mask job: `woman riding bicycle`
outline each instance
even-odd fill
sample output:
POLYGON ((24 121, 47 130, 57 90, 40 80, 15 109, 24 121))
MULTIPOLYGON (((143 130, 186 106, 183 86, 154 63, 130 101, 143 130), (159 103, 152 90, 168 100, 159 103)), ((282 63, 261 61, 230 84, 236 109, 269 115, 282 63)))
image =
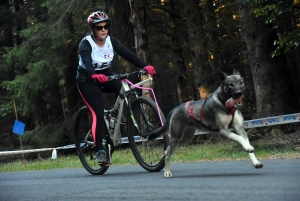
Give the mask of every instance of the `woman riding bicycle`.
POLYGON ((97 153, 96 152, 97 160, 100 165, 108 163, 108 161, 102 143, 103 138, 108 132, 105 125, 104 116, 103 97, 102 93, 114 93, 118 94, 121 87, 122 86, 120 80, 115 80, 108 82, 107 76, 112 75, 109 68, 114 56, 114 52, 116 52, 128 61, 140 68, 146 70, 148 74, 156 74, 154 67, 146 63, 135 54, 129 50, 119 41, 115 38, 108 35, 109 25, 109 18, 104 12, 96 11, 89 15, 87 19, 89 27, 91 28, 92 33, 84 37, 79 44, 79 63, 76 76, 77 84, 80 95, 92 114, 92 126, 91 130, 93 138, 95 142, 97 153))

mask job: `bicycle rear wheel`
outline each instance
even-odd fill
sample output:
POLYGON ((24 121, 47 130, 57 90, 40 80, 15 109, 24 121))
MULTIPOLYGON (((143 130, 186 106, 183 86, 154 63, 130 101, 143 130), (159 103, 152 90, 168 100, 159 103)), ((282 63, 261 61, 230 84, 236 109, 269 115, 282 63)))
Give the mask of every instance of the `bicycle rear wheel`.
POLYGON ((109 167, 110 166, 107 166, 99 165, 96 159, 96 147, 95 147, 93 138, 91 133, 92 117, 90 112, 88 108, 86 106, 81 108, 80 108, 76 115, 74 123, 74 135, 76 150, 79 158, 82 164, 86 170, 90 173, 94 175, 101 175, 105 173, 109 167))
MULTIPOLYGON (((163 155, 164 150, 168 147, 168 138, 163 136, 162 138, 152 141, 148 141, 140 135, 142 134, 158 128, 162 126, 160 120, 158 110, 153 100, 143 97, 139 97, 134 99, 131 105, 132 112, 133 117, 127 118, 128 138, 131 149, 136 159, 141 166, 146 170, 150 172, 157 172, 163 169, 165 165, 163 155), (135 121, 134 123, 133 116, 135 121)), ((160 112, 163 123, 165 122, 165 116, 160 112)))

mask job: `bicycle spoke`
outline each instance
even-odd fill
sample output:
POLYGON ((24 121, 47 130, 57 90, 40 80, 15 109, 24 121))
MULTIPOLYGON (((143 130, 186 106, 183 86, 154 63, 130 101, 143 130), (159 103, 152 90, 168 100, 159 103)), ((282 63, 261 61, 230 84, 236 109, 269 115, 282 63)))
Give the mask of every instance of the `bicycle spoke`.
POLYGON ((74 134, 75 142, 77 153, 82 164, 86 170, 92 174, 96 175, 100 175, 106 172, 108 168, 107 166, 100 166, 97 161, 96 158, 96 152, 93 140, 90 129, 92 120, 91 115, 87 107, 82 107, 78 112, 75 119, 74 126, 74 134))
MULTIPOLYGON (((134 155, 137 160, 141 166, 145 169, 149 171, 160 171, 164 166, 164 161, 162 157, 164 151, 167 145, 167 139, 161 138, 157 140, 151 141, 147 141, 147 139, 142 137, 144 134, 162 126, 159 118, 157 109, 153 101, 144 97, 139 97, 133 101, 132 106, 132 112, 137 125, 139 129, 136 129, 132 122, 128 122, 128 135, 131 148, 134 155), (138 141, 135 140, 134 136, 141 136, 141 139, 138 141)), ((164 121, 164 115, 163 118, 164 121)))

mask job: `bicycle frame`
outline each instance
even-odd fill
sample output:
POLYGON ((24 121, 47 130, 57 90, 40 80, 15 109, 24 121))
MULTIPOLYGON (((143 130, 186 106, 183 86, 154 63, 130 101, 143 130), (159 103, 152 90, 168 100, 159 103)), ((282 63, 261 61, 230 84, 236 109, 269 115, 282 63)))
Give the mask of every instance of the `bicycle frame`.
MULTIPOLYGON (((160 171, 164 166, 164 161, 161 157, 160 149, 162 152, 166 150, 169 139, 164 136, 161 137, 162 141, 148 142, 147 137, 149 132, 160 127, 165 120, 165 118, 158 105, 153 89, 141 86, 152 81, 152 77, 134 84, 126 79, 133 74, 142 74, 146 72, 142 70, 134 72, 108 76, 108 80, 121 79, 121 88, 118 96, 112 108, 108 110, 104 109, 104 119, 107 132, 102 142, 110 164, 112 164, 112 154, 114 151, 114 147, 128 142, 134 156, 140 165, 146 170, 150 172, 160 171), (146 97, 141 97, 134 88, 151 91, 153 96, 154 101, 146 97), (122 128, 123 123, 121 121, 124 111, 124 103, 128 109, 126 126, 122 128), (124 129, 128 136, 122 138, 121 133, 124 129), (152 147, 154 150, 149 151, 152 147)), ((96 156, 94 140, 89 127, 92 119, 90 112, 86 106, 79 109, 75 118, 74 125, 74 132, 76 149, 81 162, 86 170, 92 174, 96 175, 100 175, 105 173, 109 165, 99 165, 95 160, 96 156), (87 129, 89 129, 87 133, 85 133, 87 129)))
MULTIPOLYGON (((137 83, 131 86, 127 83, 130 82, 126 79, 121 80, 122 86, 118 97, 112 109, 108 110, 104 110, 105 116, 105 123, 110 136, 112 139, 115 146, 117 146, 123 143, 126 143, 127 139, 122 139, 121 136, 120 128, 123 111, 124 102, 126 102, 127 107, 130 103, 128 99, 128 92, 131 92, 131 89, 133 89, 149 82, 152 81, 152 78, 149 78, 145 80, 137 83), (109 115, 117 111, 118 109, 118 114, 114 128, 113 133, 109 130, 109 115)), ((135 93, 131 93, 134 94, 136 98, 137 97, 139 96, 135 93)))

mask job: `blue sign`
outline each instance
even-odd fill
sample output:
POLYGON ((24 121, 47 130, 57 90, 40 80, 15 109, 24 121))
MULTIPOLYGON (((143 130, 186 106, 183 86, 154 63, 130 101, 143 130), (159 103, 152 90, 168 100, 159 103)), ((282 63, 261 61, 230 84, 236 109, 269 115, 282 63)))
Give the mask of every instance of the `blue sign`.
POLYGON ((24 135, 25 124, 17 120, 15 120, 13 130, 13 132, 19 135, 23 135, 22 136, 24 135))

